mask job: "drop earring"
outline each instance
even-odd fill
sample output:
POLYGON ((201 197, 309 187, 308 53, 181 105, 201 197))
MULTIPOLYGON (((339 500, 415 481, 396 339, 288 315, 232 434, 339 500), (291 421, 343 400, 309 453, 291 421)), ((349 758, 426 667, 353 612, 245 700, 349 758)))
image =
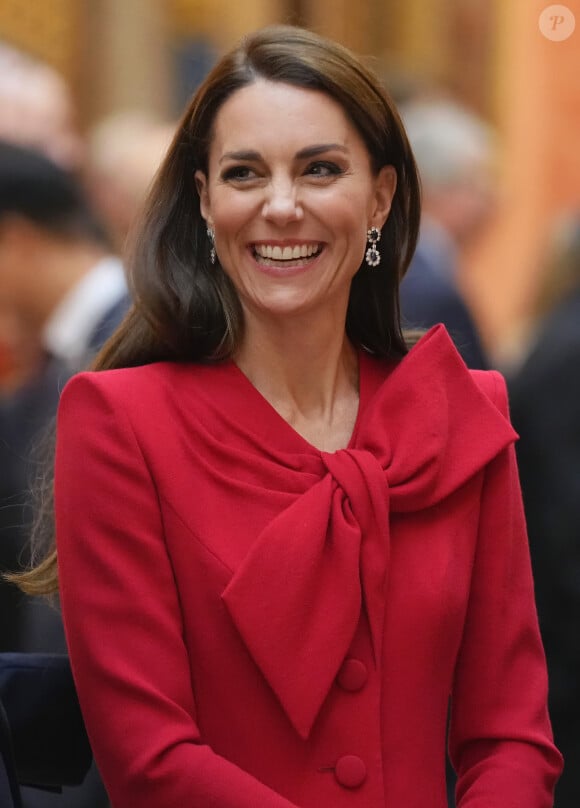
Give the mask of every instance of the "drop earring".
POLYGON ((209 251, 211 265, 212 264, 213 266, 216 262, 215 238, 215 234, 213 228, 209 227, 207 229, 207 234, 210 245, 210 253, 209 251))
POLYGON ((367 237, 369 244, 367 251, 366 249, 365 259, 368 265, 375 268, 380 263, 381 257, 380 253, 376 245, 381 238, 381 232, 376 226, 371 226, 367 232, 367 237))

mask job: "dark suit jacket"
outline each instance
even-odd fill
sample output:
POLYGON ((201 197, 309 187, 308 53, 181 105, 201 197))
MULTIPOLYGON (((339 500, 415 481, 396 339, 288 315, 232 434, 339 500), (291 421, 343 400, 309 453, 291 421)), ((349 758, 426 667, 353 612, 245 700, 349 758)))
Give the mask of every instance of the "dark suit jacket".
POLYGON ((401 285, 401 309, 404 326, 408 328, 428 328, 438 323, 443 323, 446 327, 468 367, 475 369, 486 369, 488 365, 472 316, 452 280, 453 267, 443 267, 439 265, 439 260, 430 254, 428 245, 420 240, 417 250, 401 285))
MULTIPOLYGON (((61 390, 74 370, 57 358, 48 358, 40 371, 15 393, 0 399, 0 570, 16 570, 28 560, 28 537, 33 516, 33 507, 29 493, 50 464, 51 430, 61 390)), ((52 610, 45 610, 22 596, 15 587, 0 580, 0 651, 64 651, 64 639, 56 613, 52 610)), ((125 296, 112 306, 103 316, 90 336, 86 356, 88 362, 117 326, 129 307, 129 298, 125 296)))
POLYGON ((129 295, 125 295, 114 304, 101 318, 90 335, 87 348, 90 354, 96 354, 101 347, 112 334, 121 322, 129 309, 130 305, 130 300, 129 295))
MULTIPOLYGON (((47 362, 40 372, 23 387, 9 396, 0 399, 0 566, 3 571, 19 569, 28 559, 28 538, 32 514, 29 492, 33 480, 43 473, 45 448, 51 443, 47 431, 56 411, 60 390, 69 377, 71 372, 63 365, 53 360, 47 362)), ((0 652, 24 650, 28 614, 27 599, 12 585, 2 580, 0 584, 0 652)))
POLYGON ((77 785, 82 782, 90 766, 92 755, 83 722, 67 656, 56 654, 0 653, 0 701, 4 704, 5 716, 10 732, 15 772, 19 783, 59 790, 63 785, 77 785))
POLYGON ((14 759, 14 754, 9 722, 2 703, 0 700, 0 805, 3 808, 21 808, 21 799, 14 759))
POLYGON ((550 679, 550 706, 555 736, 565 756, 566 766, 557 793, 557 808, 577 808, 580 804, 580 288, 547 318, 530 355, 518 374, 509 381, 512 417, 520 438, 517 449, 529 534, 540 623, 547 656, 550 679))
MULTIPOLYGON (((48 467, 51 443, 50 429, 61 391, 73 370, 55 358, 49 359, 39 374, 13 396, 0 402, 0 564, 3 570, 14 570, 27 560, 27 545, 32 509, 28 492, 33 482, 48 467)), ((64 652, 66 647, 59 613, 38 599, 26 598, 13 586, 1 581, 0 586, 0 651, 64 652)), ((17 689, 10 689, 8 709, 12 712, 24 703, 35 704, 37 722, 35 732, 19 732, 16 739, 19 761, 35 761, 33 782, 49 785, 51 776, 62 782, 62 772, 57 772, 54 755, 59 747, 59 727, 64 732, 67 716, 65 701, 53 700, 54 713, 50 714, 34 699, 40 691, 31 678, 22 676, 17 689), (41 743, 42 738, 50 738, 53 732, 53 743, 41 743)), ((91 770, 88 780, 82 785, 69 790, 62 799, 62 805, 73 805, 77 808, 94 808, 108 803, 96 771, 91 770)), ((125 296, 106 312, 90 337, 87 352, 88 360, 117 326, 128 308, 129 300, 125 296)), ((59 679, 62 693, 70 687, 70 674, 67 663, 64 667, 51 667, 51 678, 55 688, 59 679)), ((54 805, 54 795, 37 793, 29 794, 30 789, 23 789, 25 804, 29 798, 35 806, 54 805)), ((77 739, 78 751, 84 750, 85 736, 82 724, 77 739)), ((30 782, 30 769, 20 767, 19 775, 23 782, 30 782)), ((28 663, 31 669, 35 662, 35 657, 30 657, 28 663)))

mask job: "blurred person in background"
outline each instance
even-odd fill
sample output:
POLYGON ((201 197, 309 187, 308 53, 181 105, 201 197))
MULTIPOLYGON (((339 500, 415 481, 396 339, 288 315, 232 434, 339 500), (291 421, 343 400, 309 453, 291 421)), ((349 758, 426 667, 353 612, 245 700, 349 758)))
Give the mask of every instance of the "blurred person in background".
POLYGON ((42 353, 30 338, 23 324, 13 311, 0 308, 0 396, 8 395, 22 386, 32 376, 36 373, 42 361, 42 353))
POLYGON ((175 130, 175 123, 168 123, 151 114, 136 110, 127 110, 111 114, 97 123, 87 135, 86 179, 88 191, 97 211, 108 229, 117 250, 122 251, 128 232, 143 202, 152 179, 166 152, 175 130))
POLYGON ((80 185, 72 174, 38 152, 10 143, 0 141, 0 308, 19 320, 32 342, 42 348, 44 353, 61 361, 72 370, 80 368, 90 353, 95 351, 120 318, 120 314, 128 305, 126 283, 121 260, 113 254, 105 230, 94 214, 80 185))
POLYGON ((424 97, 407 103, 402 109, 402 115, 418 165, 422 186, 422 222, 418 246, 408 272, 401 286, 401 307, 404 323, 411 327, 429 328, 439 322, 444 323, 469 367, 481 370, 488 365, 475 322, 458 284, 462 253, 480 233, 494 209, 494 139, 490 128, 472 113, 454 101, 440 97, 424 97))
POLYGON ((513 423, 521 438, 516 446, 528 527, 540 624, 547 658, 550 684, 549 701, 555 739, 565 758, 565 769, 556 791, 556 808, 577 808, 580 804, 580 211, 558 223, 537 304, 537 325, 525 359, 515 374, 508 378, 513 423))
POLYGON ((69 86, 62 75, 50 65, 0 40, 0 139, 20 144, 44 153, 59 165, 70 170, 79 170, 84 160, 84 144, 77 128, 75 107, 69 86))
MULTIPOLYGON (((27 494, 36 468, 34 446, 42 443, 41 434, 56 412, 60 391, 70 374, 84 366, 119 322, 129 304, 123 268, 118 257, 113 254, 104 231, 75 176, 40 153, 11 143, 0 142, 0 317, 6 328, 15 323, 19 351, 24 341, 34 357, 24 378, 6 385, 0 398, 0 541, 2 570, 14 569, 25 546, 29 509, 27 494)), ((0 608, 2 612, 0 647, 3 651, 66 652, 60 615, 37 599, 20 600, 14 587, 0 583, 0 608)), ((60 796, 33 789, 23 789, 25 808, 100 808, 109 804, 102 785, 94 768, 81 788, 67 789, 60 796)))
MULTIPOLYGON (((2 475, 5 480, 4 500, 10 507, 0 509, 6 527, 18 528, 21 507, 13 501, 27 489, 25 474, 29 446, 40 429, 54 413, 60 389, 70 374, 84 366, 121 319, 128 305, 125 277, 120 259, 111 253, 104 231, 91 210, 80 186, 74 176, 41 154, 11 143, 0 142, 0 317, 7 331, 13 326, 16 333, 17 358, 26 349, 28 372, 18 383, 5 384, 0 404, 0 441, 3 456, 2 475)), ((0 634, 0 646, 4 650, 19 650, 7 647, 0 634)), ((8 335, 4 342, 6 354, 11 343, 8 335)), ((16 357, 4 364, 17 366, 16 357)), ((18 643, 28 641, 21 635, 18 643)))
MULTIPOLYGON (((0 40, 0 142, 10 142, 42 153, 64 169, 77 173, 81 172, 84 156, 84 144, 77 127, 75 107, 70 89, 63 76, 52 66, 8 43, 0 40)), ((2 308, 0 312, 0 390, 6 393, 10 388, 20 385, 27 377, 35 374, 40 360, 38 343, 32 342, 28 331, 13 311, 2 308)))

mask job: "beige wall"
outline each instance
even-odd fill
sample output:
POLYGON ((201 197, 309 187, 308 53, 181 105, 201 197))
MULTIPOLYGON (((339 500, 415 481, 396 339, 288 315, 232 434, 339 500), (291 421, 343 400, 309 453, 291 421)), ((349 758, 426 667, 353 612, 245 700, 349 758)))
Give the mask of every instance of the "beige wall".
POLYGON ((538 25, 539 14, 549 4, 535 0, 496 0, 498 8, 497 63, 497 121, 503 140, 501 171, 503 200, 500 212, 488 235, 472 258, 467 292, 476 311, 488 344, 502 355, 517 349, 519 330, 526 318, 542 264, 546 240, 558 211, 573 206, 580 210, 580 21, 580 0, 567 0, 567 7, 574 11, 578 28, 569 40, 554 43, 541 35, 538 25))
POLYGON ((79 56, 77 33, 79 25, 81 5, 75 0, 51 0, 47 3, 18 0, 0 0, 0 38, 12 43, 43 58, 68 75, 74 72, 79 56))
POLYGON ((281 0, 245 0, 238 2, 232 2, 232 0, 205 0, 211 9, 210 22, 212 23, 210 32, 216 45, 221 48, 227 48, 231 46, 242 36, 249 31, 262 26, 282 21, 286 4, 281 0))
POLYGON ((77 94, 84 120, 91 121, 109 113, 133 107, 149 110, 162 116, 169 115, 172 108, 172 82, 167 45, 169 34, 169 25, 164 4, 156 0, 85 0, 83 14, 79 29, 79 38, 82 42, 82 58, 78 66, 77 94))

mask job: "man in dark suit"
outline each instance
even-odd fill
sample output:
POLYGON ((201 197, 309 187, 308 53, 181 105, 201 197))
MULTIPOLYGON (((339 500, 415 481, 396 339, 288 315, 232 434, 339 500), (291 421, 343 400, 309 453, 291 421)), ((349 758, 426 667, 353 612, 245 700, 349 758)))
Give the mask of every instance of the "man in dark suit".
MULTIPOLYGON (((74 176, 37 152, 0 141, 0 317, 5 312, 29 341, 31 360, 27 376, 14 388, 0 390, 0 560, 3 570, 19 568, 21 551, 26 550, 32 511, 26 494, 43 468, 42 447, 49 446, 43 432, 49 431, 62 387, 71 374, 83 367, 120 321, 129 304, 123 269, 118 258, 111 254, 106 236, 74 176)), ((20 596, 16 588, 3 582, 0 586, 1 631, 0 646, 1 651, 66 652, 66 646, 59 614, 40 601, 20 596)), ((91 782, 61 797, 23 788, 25 808, 44 808, 49 805, 79 808, 102 808, 109 803, 97 776, 91 782)))
POLYGON ((401 286, 401 307, 405 327, 427 328, 439 322, 444 323, 469 367, 486 368, 487 362, 474 319, 461 293, 458 278, 461 251, 478 233, 491 211, 493 200, 490 166, 492 154, 492 138, 489 128, 473 114, 456 104, 444 99, 429 99, 407 103, 403 108, 403 117, 419 168, 423 192, 423 216, 420 237, 415 256, 401 286))
POLYGON ((454 254, 450 254, 446 257, 439 253, 429 234, 429 224, 424 224, 413 260, 401 287, 401 303, 404 325, 409 328, 428 328, 440 322, 445 325, 468 367, 475 369, 485 369, 488 365, 475 322, 457 287, 454 276, 456 259, 454 254))
MULTIPOLYGON (((568 247, 558 260, 570 262, 568 276, 574 283, 545 318, 535 336, 533 346, 523 364, 514 376, 508 379, 513 424, 520 435, 520 440, 516 446, 528 528, 540 625, 547 658, 550 685, 549 700, 555 740, 565 759, 565 769, 556 790, 556 808, 577 808, 580 804, 580 218, 569 233, 568 247)), ((553 277, 562 267, 550 266, 550 273, 553 277)))
POLYGON ((0 805, 3 808, 22 808, 22 805, 13 752, 13 747, 10 728, 6 714, 2 703, 0 703, 0 805))
MULTIPOLYGON (((68 377, 83 366, 92 352, 119 320, 128 303, 124 274, 120 261, 109 253, 106 237, 85 199, 82 189, 72 175, 39 153, 0 141, 0 315, 8 313, 29 342, 30 370, 28 376, 15 389, 3 390, 0 399, 0 449, 2 456, 0 480, 0 536, 2 549, 23 545, 22 530, 26 520, 22 511, 23 492, 30 487, 30 448, 55 412, 60 390, 68 377)), ((14 635, 14 623, 27 618, 27 610, 20 605, 15 611, 2 599, 3 625, 11 624, 9 645, 0 632, 0 650, 31 650, 25 630, 14 635)), ((0 596, 13 603, 15 595, 0 583, 0 596)))

